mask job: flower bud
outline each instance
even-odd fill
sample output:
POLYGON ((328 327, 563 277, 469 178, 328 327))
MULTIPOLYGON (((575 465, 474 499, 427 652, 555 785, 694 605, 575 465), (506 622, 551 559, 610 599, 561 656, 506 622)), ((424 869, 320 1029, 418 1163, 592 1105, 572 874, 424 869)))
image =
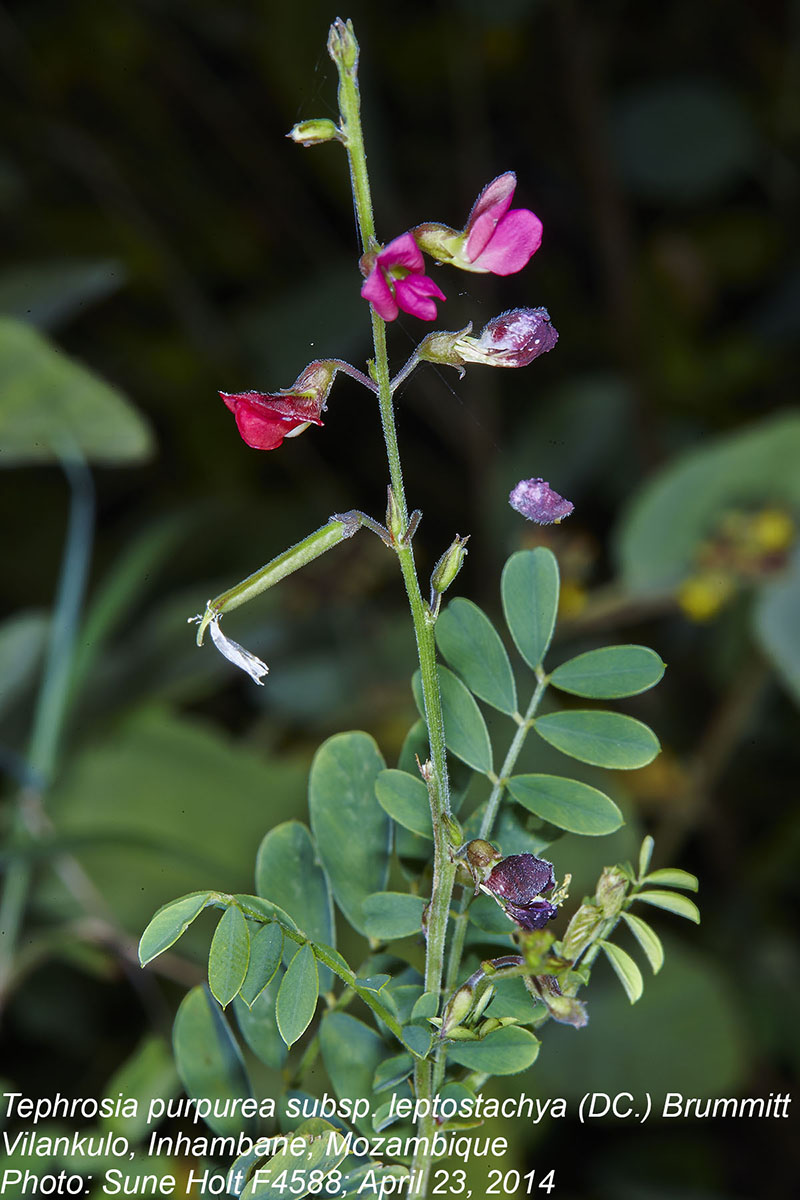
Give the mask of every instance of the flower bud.
POLYGON ((603 924, 603 917, 595 904, 587 903, 580 906, 572 916, 561 944, 561 953, 566 960, 574 963, 594 940, 600 928, 603 924))
POLYGON ((621 909, 623 899, 626 893, 628 881, 626 877, 618 867, 606 867, 603 871, 597 885, 595 900, 606 919, 616 916, 621 909))
POLYGON ((445 1008, 440 1029, 440 1037, 450 1036, 452 1030, 461 1023, 469 1014, 473 1006, 474 990, 468 981, 455 992, 445 1008))
POLYGON ((338 67, 351 71, 358 65, 359 47, 354 32, 352 21, 348 19, 345 23, 341 18, 337 18, 330 28, 327 46, 329 54, 338 67))
POLYGON ((432 573, 430 581, 432 592, 440 595, 446 591, 454 581, 462 566, 467 553, 466 544, 470 535, 462 538, 457 534, 454 541, 437 562, 432 573))
POLYGON ((296 124, 286 136, 295 142, 307 147, 335 140, 344 141, 342 132, 334 122, 327 118, 319 118, 304 121, 296 124))
POLYGON ((456 346, 464 360, 491 366, 515 368, 529 365, 533 360, 554 347, 559 335, 553 326, 547 308, 540 307, 508 310, 494 318, 485 326, 478 338, 464 336, 456 346))
POLYGON ((547 481, 539 478, 520 481, 512 490, 509 496, 509 505, 529 520, 541 525, 559 523, 573 512, 575 506, 552 489, 547 481))
POLYGON ((399 545, 406 531, 400 508, 398 504, 391 485, 389 485, 387 491, 387 506, 385 523, 395 545, 399 545))
POLYGON ((557 979, 550 975, 543 975, 534 978, 533 982, 540 998, 548 1010, 551 1017, 558 1022, 571 1025, 576 1028, 582 1028, 587 1024, 588 1018, 584 1004, 573 997, 564 995, 557 979))
POLYGON ((509 917, 523 929, 530 931, 542 929, 557 913, 557 905, 541 897, 542 892, 551 890, 556 886, 552 863, 528 853, 506 857, 495 866, 481 885, 483 891, 493 896, 509 917))
POLYGON ((482 839, 473 839, 463 848, 462 853, 468 868, 476 884, 476 892, 479 885, 486 880, 497 863, 501 862, 502 856, 489 842, 482 839))

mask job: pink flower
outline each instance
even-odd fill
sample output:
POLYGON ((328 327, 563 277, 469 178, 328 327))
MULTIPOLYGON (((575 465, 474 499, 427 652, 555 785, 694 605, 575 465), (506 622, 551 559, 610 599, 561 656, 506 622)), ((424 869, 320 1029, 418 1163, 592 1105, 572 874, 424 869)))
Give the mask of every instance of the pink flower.
POLYGON ((466 228, 466 243, 462 252, 473 271, 488 272, 503 276, 515 273, 522 269, 542 244, 542 223, 531 210, 509 208, 517 184, 514 172, 507 172, 494 180, 483 189, 470 212, 466 228))
POLYGON ((513 172, 506 172, 487 185, 479 195, 471 211, 465 228, 459 232, 446 226, 431 223, 418 226, 413 231, 419 247, 438 261, 466 270, 507 276, 522 269, 538 249, 542 239, 542 223, 530 209, 510 209, 517 179, 513 172))
POLYGON ((434 299, 445 300, 445 296, 435 283, 423 273, 424 261, 422 254, 411 233, 405 233, 388 244, 376 257, 374 264, 361 290, 362 297, 368 300, 378 315, 385 321, 394 321, 401 310, 422 320, 431 321, 436 319, 437 311, 434 299))
POLYGON ((219 392, 226 405, 234 414, 239 432, 246 444, 256 449, 269 450, 279 447, 284 438, 297 436, 311 424, 322 425, 320 417, 338 366, 334 362, 318 360, 307 366, 291 388, 272 394, 250 391, 233 394, 219 392))

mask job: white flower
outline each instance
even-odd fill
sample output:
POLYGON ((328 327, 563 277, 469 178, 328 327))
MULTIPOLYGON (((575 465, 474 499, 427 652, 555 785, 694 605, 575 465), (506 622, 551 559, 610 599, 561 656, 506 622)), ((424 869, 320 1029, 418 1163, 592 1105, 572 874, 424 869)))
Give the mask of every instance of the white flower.
MULTIPOLYGON (((263 686, 262 676, 266 675, 269 670, 268 666, 256 656, 236 642, 228 638, 222 633, 219 622, 220 618, 217 613, 208 623, 212 639, 219 652, 229 661, 250 675, 256 684, 263 686)), ((204 620, 202 614, 189 619, 190 623, 200 623, 204 620)))

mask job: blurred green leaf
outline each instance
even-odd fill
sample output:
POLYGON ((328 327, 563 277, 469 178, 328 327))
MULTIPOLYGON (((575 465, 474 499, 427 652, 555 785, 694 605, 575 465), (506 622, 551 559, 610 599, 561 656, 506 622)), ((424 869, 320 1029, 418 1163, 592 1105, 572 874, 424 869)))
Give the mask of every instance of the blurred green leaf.
POLYGON ((654 974, 659 972, 664 962, 664 952, 662 943, 655 931, 642 919, 628 912, 623 912, 621 915, 646 955, 654 974))
POLYGON ((106 465, 137 463, 147 458, 153 450, 150 430, 143 417, 118 393, 88 369, 73 361, 30 326, 7 318, 0 318, 0 467, 20 466, 38 462, 56 461, 64 447, 76 445, 88 461, 106 465))
POLYGON ((516 687, 508 656, 499 635, 490 620, 478 606, 463 598, 454 598, 438 617, 435 628, 437 646, 450 665, 461 677, 474 694, 492 706, 510 715, 517 709, 516 687))
POLYGON ((283 946, 283 931, 276 921, 262 926, 251 936, 249 961, 246 977, 239 994, 246 1005, 250 1008, 273 979, 281 962, 283 946))
POLYGON ((67 260, 32 263, 7 269, 0 273, 0 313, 6 316, 14 317, 44 329, 54 329, 82 312, 89 305, 104 299, 119 289, 126 282, 126 272, 122 263, 114 260, 74 260, 67 260))
POLYGON ((300 947, 287 968, 278 992, 276 1007, 276 1016, 279 1032, 289 1048, 302 1036, 314 1016, 319 993, 319 980, 316 960, 311 946, 307 944, 300 947))
POLYGON ((606 955, 626 993, 631 1004, 635 1004, 641 997, 643 993, 643 980, 640 970, 632 958, 623 950, 614 944, 606 941, 601 941, 600 945, 606 955))
POLYGON ((148 1132, 150 1103, 155 1100, 167 1101, 177 1094, 180 1086, 173 1056, 168 1045, 163 1038, 149 1034, 139 1044, 131 1055, 109 1079, 105 1088, 105 1095, 115 1102, 119 1094, 137 1101, 137 1111, 135 1115, 122 1117, 112 1116, 102 1119, 103 1126, 116 1134, 122 1134, 134 1145, 148 1132))
POLYGON ((550 682, 563 691, 583 697, 598 699, 612 699, 636 695, 654 686, 663 677, 665 665, 657 654, 647 647, 636 645, 620 645, 600 648, 577 656, 562 664, 551 673, 550 682))
POLYGON ((559 600, 559 571, 557 561, 549 549, 540 546, 534 550, 523 550, 514 554, 507 560, 502 573, 501 584, 503 607, 506 621, 518 650, 530 667, 534 669, 541 664, 547 652, 554 632, 559 600))
POLYGON ((793 552, 787 571, 764 586, 756 602, 753 619, 756 640, 784 685, 788 688, 796 702, 800 704, 800 625, 797 615, 800 610, 800 550, 793 552))
POLYGON ((41 662, 47 642, 50 621, 47 614, 28 610, 9 617, 0 625, 0 717, 16 702, 21 692, 31 685, 41 662))
MULTIPOLYGON (((269 796, 273 820, 300 810, 307 783, 307 762, 263 756, 200 721, 180 718, 160 708, 138 712, 94 742, 88 739, 54 786, 48 803, 57 835, 91 839, 74 853, 125 929, 140 933, 158 906, 179 894, 194 893, 199 878, 228 893, 248 887, 248 866, 264 830, 264 796, 269 796)), ((71 911, 74 904, 54 875, 48 873, 39 883, 38 902, 60 912, 71 911)))
POLYGON ((556 826, 571 832, 593 836, 608 834, 619 828, 623 822, 622 814, 616 804, 600 791, 582 782, 558 776, 537 774, 513 776, 508 781, 508 790, 512 797, 527 810, 556 826))
MULTIPOLYGON (((473 769, 486 774, 492 770, 492 749, 485 721, 471 693, 454 673, 441 666, 437 668, 441 695, 445 742, 448 750, 473 769)), ((418 710, 424 717, 424 705, 420 673, 416 672, 411 683, 418 710)))
POLYGON ((139 945, 139 961, 143 967, 176 942, 205 907, 213 894, 207 891, 196 893, 180 898, 165 905, 156 913, 143 932, 139 945))
POLYGON ((689 898, 677 893, 655 890, 646 890, 636 894, 635 899, 646 902, 651 905, 671 912, 700 925, 700 914, 696 905, 689 898))
MULTIPOLYGON (((286 911, 311 940, 335 947, 336 937, 332 899, 327 879, 318 859, 316 848, 308 828, 299 821, 289 821, 275 827, 266 834, 259 847, 256 860, 255 879, 258 894, 273 901, 286 911)), ((330 972, 325 966, 320 969, 320 985, 323 991, 330 987, 330 972)), ((287 946, 287 952, 293 954, 295 948, 287 946)))
POLYGON ((422 917, 427 901, 422 897, 405 893, 389 892, 379 892, 367 897, 363 904, 362 910, 365 928, 368 936, 381 940, 394 940, 414 934, 421 929, 422 917))
MULTIPOLYGON (((224 1017, 205 986, 197 986, 187 993, 178 1010, 173 1027, 173 1048, 178 1072, 189 1097, 225 1102, 252 1096, 252 1090, 240 1051, 224 1017)), ((256 1134, 257 1122, 256 1118, 244 1118, 238 1109, 223 1116, 210 1115, 206 1122, 220 1136, 236 1136, 243 1130, 252 1136, 256 1134)))
MULTIPOLYGON (((321 1022, 319 1036, 322 1058, 335 1092, 339 1099, 357 1100, 372 1097, 372 1086, 376 1071, 383 1060, 388 1057, 387 1048, 378 1034, 359 1020, 346 1013, 333 1011, 325 1014, 321 1022)), ((355 1122, 362 1131, 371 1132, 371 1119, 369 1115, 355 1122)))
POLYGON ((596 710, 566 710, 546 714, 534 720, 533 727, 542 738, 565 754, 595 766, 620 769, 635 769, 646 765, 654 759, 661 749, 658 740, 649 727, 636 719, 618 713, 596 710))
POLYGON ((624 586, 638 595, 676 586, 693 568, 698 547, 716 527, 725 511, 749 506, 782 503, 796 508, 800 503, 800 413, 790 409, 689 452, 670 463, 638 492, 624 514, 616 532, 616 550, 624 586))
POLYGON ((375 801, 375 780, 385 765, 374 739, 360 731, 334 735, 318 749, 313 761, 309 781, 309 808, 312 831, 337 904, 353 927, 364 934, 365 929, 361 910, 364 899, 372 893, 384 890, 387 882, 391 835, 390 819, 375 801))
POLYGON ((540 1043, 529 1031, 516 1026, 508 1026, 488 1034, 482 1041, 454 1043, 448 1046, 448 1059, 473 1071, 496 1075, 511 1075, 526 1070, 537 1059, 540 1043))
POLYGON ((429 798, 426 786, 419 777, 415 777, 402 770, 385 770, 378 775, 376 782, 376 794, 379 804, 398 825, 432 841, 433 836, 429 798))
POLYGON ((231 904, 225 911, 217 925, 211 944, 208 962, 209 988, 223 1010, 239 992, 246 977, 250 954, 250 939, 247 921, 239 908, 231 904))

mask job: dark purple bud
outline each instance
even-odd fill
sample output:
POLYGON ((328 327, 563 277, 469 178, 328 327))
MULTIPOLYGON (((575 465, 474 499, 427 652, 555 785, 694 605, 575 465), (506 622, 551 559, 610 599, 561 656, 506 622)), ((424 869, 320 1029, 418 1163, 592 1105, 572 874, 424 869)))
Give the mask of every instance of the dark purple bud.
POLYGON ((486 881, 485 888, 496 896, 519 905, 528 905, 537 900, 542 892, 552 890, 555 885, 555 878, 552 864, 529 853, 507 856, 493 868, 486 881))
POLYGON ((512 490, 509 496, 510 506, 528 519, 540 524, 559 523, 573 512, 574 504, 562 497, 551 488, 548 482, 539 477, 520 481, 512 490))
POLYGON ((551 323, 547 308, 531 308, 522 308, 509 310, 492 319, 483 329, 477 341, 479 346, 486 354, 494 366, 521 367, 526 366, 536 358, 554 347, 558 339, 558 333, 551 323))

